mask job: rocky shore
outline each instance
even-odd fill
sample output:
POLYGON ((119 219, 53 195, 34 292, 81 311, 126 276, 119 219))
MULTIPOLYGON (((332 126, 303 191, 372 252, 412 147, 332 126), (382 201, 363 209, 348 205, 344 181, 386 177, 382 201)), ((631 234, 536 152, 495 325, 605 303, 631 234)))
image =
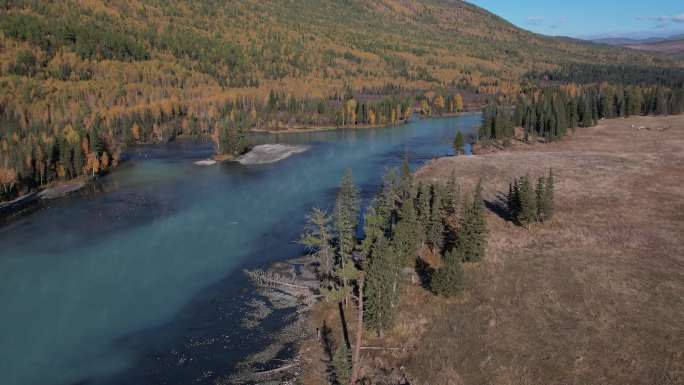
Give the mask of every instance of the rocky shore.
POLYGON ((275 384, 293 383, 300 373, 302 369, 298 352, 300 343, 305 340, 315 338, 315 330, 311 330, 309 320, 309 312, 318 299, 319 283, 315 271, 316 267, 315 262, 311 257, 306 256, 300 258, 276 263, 263 270, 245 271, 253 283, 259 297, 249 302, 250 311, 246 313, 242 320, 242 325, 249 329, 256 329, 273 313, 277 311, 285 312, 282 329, 272 338, 272 343, 263 350, 245 358, 238 366, 238 371, 229 377, 218 380, 216 384, 242 384, 246 383, 275 384))

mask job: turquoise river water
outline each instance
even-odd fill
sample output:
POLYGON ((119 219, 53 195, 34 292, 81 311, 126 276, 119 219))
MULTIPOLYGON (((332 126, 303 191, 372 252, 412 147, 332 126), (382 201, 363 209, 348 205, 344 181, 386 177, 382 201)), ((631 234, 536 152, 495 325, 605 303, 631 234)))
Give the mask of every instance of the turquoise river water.
POLYGON ((436 157, 452 154, 450 144, 457 130, 471 135, 481 122, 478 113, 454 118, 419 120, 396 127, 356 130, 340 130, 303 134, 255 136, 254 142, 310 145, 311 149, 274 164, 251 166, 229 163, 205 167, 195 166, 194 162, 209 156, 212 148, 199 142, 182 142, 131 148, 121 166, 82 193, 53 201, 0 227, 0 381, 4 385, 123 384, 168 384, 210 383, 232 372, 237 362, 268 342, 269 328, 278 328, 277 314, 258 331, 244 331, 239 325, 250 290, 242 270, 298 256, 303 250, 296 243, 307 213, 314 206, 330 208, 344 170, 350 167, 366 201, 374 194, 386 168, 399 166, 405 153, 414 168, 436 157))

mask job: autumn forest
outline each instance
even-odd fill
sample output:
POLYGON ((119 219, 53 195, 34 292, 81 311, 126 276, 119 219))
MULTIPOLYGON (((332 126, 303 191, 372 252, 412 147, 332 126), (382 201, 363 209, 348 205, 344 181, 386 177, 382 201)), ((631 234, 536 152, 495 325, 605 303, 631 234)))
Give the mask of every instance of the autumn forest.
POLYGON ((214 141, 217 153, 233 156, 246 150, 248 131, 304 127, 345 127, 387 125, 405 122, 414 113, 442 115, 482 106, 488 100, 508 102, 546 83, 596 83, 598 74, 609 72, 602 63, 627 63, 643 78, 642 66, 650 66, 652 74, 646 78, 606 79, 616 83, 653 82, 668 88, 682 86, 662 79, 681 79, 682 69, 669 59, 564 39, 544 37, 526 32, 479 8, 461 2, 388 0, 371 2, 353 0, 205 2, 143 0, 75 1, 3 0, 0 5, 0 198, 9 199, 56 181, 95 176, 116 166, 127 144, 170 141, 179 136, 192 136, 214 141))

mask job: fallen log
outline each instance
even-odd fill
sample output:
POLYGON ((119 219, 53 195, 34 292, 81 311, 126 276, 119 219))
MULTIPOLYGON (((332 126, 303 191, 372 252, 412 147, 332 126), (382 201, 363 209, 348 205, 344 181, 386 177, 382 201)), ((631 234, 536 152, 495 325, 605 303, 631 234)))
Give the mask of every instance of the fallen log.
POLYGON ((359 349, 364 350, 400 350, 403 348, 395 347, 377 347, 369 346, 365 347, 363 346, 359 349))
POLYGON ((299 362, 294 362, 274 369, 268 370, 267 371, 255 372, 253 375, 254 378, 264 378, 272 376, 289 370, 294 369, 299 367, 299 362))
POLYGON ((300 290, 306 291, 310 291, 312 289, 308 286, 298 285, 294 283, 294 279, 289 278, 273 272, 267 272, 260 270, 248 271, 250 270, 245 270, 245 272, 255 284, 262 286, 271 287, 285 287, 300 290))

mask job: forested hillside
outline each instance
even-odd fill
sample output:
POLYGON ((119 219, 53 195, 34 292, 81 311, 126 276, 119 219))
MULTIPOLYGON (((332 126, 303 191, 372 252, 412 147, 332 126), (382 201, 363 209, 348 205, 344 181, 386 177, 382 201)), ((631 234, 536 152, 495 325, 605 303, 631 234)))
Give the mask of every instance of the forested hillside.
POLYGON ((127 143, 168 140, 181 134, 212 136, 220 153, 234 154, 244 150, 244 136, 248 129, 330 125, 345 126, 398 123, 408 117, 418 96, 426 113, 453 112, 463 107, 457 91, 485 94, 517 94, 528 75, 558 72, 567 65, 618 63, 659 68, 678 66, 677 62, 627 50, 539 36, 519 29, 502 19, 475 6, 457 0, 246 0, 242 1, 138 0, 0 0, 0 199, 6 199, 51 181, 95 174, 115 165, 127 143))

